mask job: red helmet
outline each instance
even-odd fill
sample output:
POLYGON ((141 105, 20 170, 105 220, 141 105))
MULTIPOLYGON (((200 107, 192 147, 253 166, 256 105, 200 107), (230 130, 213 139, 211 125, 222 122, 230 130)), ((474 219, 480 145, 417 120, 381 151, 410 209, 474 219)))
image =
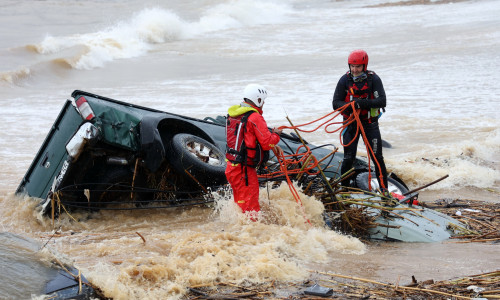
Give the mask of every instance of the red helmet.
POLYGON ((368 55, 365 51, 360 49, 361 50, 356 50, 352 51, 348 57, 348 65, 353 64, 357 64, 364 65, 364 66, 363 70, 366 71, 367 70, 368 60, 369 60, 368 55))

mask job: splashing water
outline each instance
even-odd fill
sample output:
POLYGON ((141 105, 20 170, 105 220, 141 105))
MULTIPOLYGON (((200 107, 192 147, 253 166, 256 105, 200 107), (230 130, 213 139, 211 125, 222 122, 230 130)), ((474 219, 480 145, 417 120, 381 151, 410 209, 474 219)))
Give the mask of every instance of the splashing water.
MULTIPOLYGON (((300 194, 307 216, 302 215, 300 208, 291 195, 286 184, 272 190, 260 189, 262 213, 258 222, 249 221, 230 197, 215 195, 214 209, 198 207, 185 210, 138 212, 123 212, 102 211, 90 214, 75 211, 71 216, 80 221, 76 223, 64 213, 56 223, 56 228, 60 228, 61 236, 50 240, 46 246, 75 260, 75 265, 108 296, 118 299, 129 299, 179 297, 184 294, 188 286, 211 285, 221 282, 237 284, 256 284, 276 280, 280 282, 300 281, 310 276, 306 266, 311 263, 328 263, 333 253, 352 255, 360 255, 366 252, 366 246, 356 238, 343 235, 326 228, 322 219, 323 205, 320 200, 300 194), (311 220, 312 226, 305 222, 305 216, 311 220), (145 243, 139 236, 144 236, 145 243)), ((26 209, 11 211, 17 215, 10 218, 30 222, 28 234, 48 236, 52 222, 46 218, 42 222, 33 220, 35 208, 33 199, 25 198, 26 209)), ((15 206, 14 200, 19 201, 18 197, 12 197, 4 204, 15 206)), ((28 224, 12 224, 13 231, 28 224)))

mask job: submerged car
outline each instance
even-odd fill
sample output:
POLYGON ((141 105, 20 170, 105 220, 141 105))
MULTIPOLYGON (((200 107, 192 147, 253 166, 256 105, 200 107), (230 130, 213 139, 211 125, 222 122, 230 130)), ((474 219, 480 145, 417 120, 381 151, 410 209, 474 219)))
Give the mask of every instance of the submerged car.
MULTIPOLYGON (((202 120, 161 111, 116 100, 75 89, 64 105, 18 188, 17 193, 39 198, 42 214, 57 214, 56 207, 79 209, 148 209, 200 204, 213 201, 206 196, 208 189, 215 189, 227 183, 225 176, 225 154, 226 142, 224 117, 208 117, 202 120)), ((305 143, 320 162, 320 167, 325 175, 324 180, 333 181, 340 179, 339 168, 343 158, 342 153, 329 149, 328 145, 318 146, 309 144, 294 134, 281 133, 280 145, 286 155, 295 154, 305 143)), ((352 172, 352 185, 367 189, 370 170, 365 160, 357 159, 352 172)), ((401 195, 408 193, 408 187, 395 174, 389 176, 389 191, 401 195)), ((406 240, 386 231, 392 226, 385 226, 373 231, 373 237, 383 239, 406 240)), ((441 228, 443 240, 451 235, 446 228, 441 228)), ((376 180, 372 179, 372 189, 377 188, 376 180)), ((419 241, 428 239, 424 237, 410 240, 419 241)), ((272 158, 268 164, 274 164, 272 158)))
POLYGON ((79 270, 69 263, 54 257, 52 251, 42 252, 47 243, 40 243, 32 239, 8 232, 0 232, 0 248, 2 267, 2 272, 0 275, 2 286, 0 293, 0 299, 52 299, 56 300, 69 299, 78 299, 82 300, 91 299, 100 299, 100 291, 95 289, 93 285, 83 276, 79 270))

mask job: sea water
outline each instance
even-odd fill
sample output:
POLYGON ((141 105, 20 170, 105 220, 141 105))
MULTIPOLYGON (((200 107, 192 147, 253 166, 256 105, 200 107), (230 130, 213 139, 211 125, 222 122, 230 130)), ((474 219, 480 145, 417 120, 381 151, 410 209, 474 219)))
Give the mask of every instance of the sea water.
MULTIPOLYGON (((420 192, 423 199, 455 198, 500 201, 500 106, 497 67, 500 62, 499 2, 491 0, 467 1, 432 1, 427 5, 404 5, 394 0, 358 1, 297 0, 269 1, 76 1, 72 0, 30 1, 2 0, 0 12, 0 198, 2 210, 0 220, 5 256, 30 241, 35 249, 46 243, 53 230, 52 223, 35 215, 36 200, 19 198, 13 194, 64 103, 74 89, 78 89, 152 108, 199 118, 226 114, 227 107, 239 103, 247 83, 262 83, 270 92, 263 111, 270 127, 288 125, 287 116, 297 125, 320 118, 330 112, 332 95, 338 80, 347 70, 347 56, 352 49, 364 48, 370 56, 369 67, 381 77, 387 94, 387 108, 380 120, 382 136, 393 148, 383 148, 387 166, 414 189, 445 175, 450 177, 420 192)), ((458 246, 439 243, 431 247, 400 244, 368 246, 356 239, 324 229, 320 220, 321 206, 317 199, 304 197, 307 217, 316 220, 311 228, 304 225, 304 217, 286 188, 270 194, 261 190, 261 202, 270 215, 266 222, 247 224, 239 218, 235 207, 222 199, 219 208, 196 208, 169 211, 99 212, 89 216, 79 216, 79 223, 64 218, 56 225, 61 237, 51 239, 47 245, 57 256, 68 257, 91 280, 111 297, 118 299, 142 298, 177 298, 184 294, 186 287, 218 281, 259 283, 271 280, 300 281, 307 277, 310 268, 394 281, 400 275, 409 280, 410 273, 441 279, 493 270, 499 265, 497 245, 458 246), (415 256, 427 258, 413 264, 415 256)), ((303 135, 310 143, 339 145, 339 135, 320 130, 303 135)), ((38 293, 23 285, 16 297, 2 280, 0 290, 16 298, 38 293)), ((21 268, 14 276, 25 279, 30 268, 21 268)), ((26 258, 36 264, 41 259, 31 254, 26 258)), ((361 142, 358 153, 365 151, 361 142)))

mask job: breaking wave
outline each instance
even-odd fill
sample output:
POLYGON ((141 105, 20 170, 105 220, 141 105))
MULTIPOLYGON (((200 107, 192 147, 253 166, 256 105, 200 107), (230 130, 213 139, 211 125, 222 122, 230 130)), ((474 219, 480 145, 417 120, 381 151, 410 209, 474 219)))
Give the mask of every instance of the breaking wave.
POLYGON ((112 26, 96 32, 67 36, 46 36, 41 43, 26 46, 27 49, 43 55, 56 54, 76 46, 82 46, 87 50, 68 58, 59 56, 54 62, 66 61, 72 68, 87 70, 102 67, 107 63, 114 60, 138 57, 144 55, 153 48, 155 44, 161 44, 195 37, 210 32, 233 28, 280 22, 284 19, 286 14, 290 9, 284 5, 255 1, 231 1, 208 9, 197 22, 187 22, 171 11, 160 8, 150 8, 144 9, 127 20, 118 23, 112 26))
POLYGON ((2 81, 10 84, 14 84, 19 81, 23 80, 31 76, 31 71, 28 67, 24 67, 14 71, 0 72, 0 81, 2 81))

